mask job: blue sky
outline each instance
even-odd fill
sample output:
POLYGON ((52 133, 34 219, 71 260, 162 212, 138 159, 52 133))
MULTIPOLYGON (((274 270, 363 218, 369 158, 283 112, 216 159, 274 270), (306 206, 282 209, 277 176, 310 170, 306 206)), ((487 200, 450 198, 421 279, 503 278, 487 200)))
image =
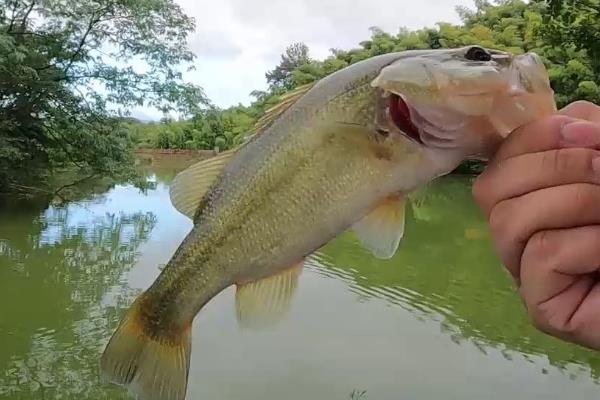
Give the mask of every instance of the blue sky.
MULTIPOLYGON (((202 86, 210 99, 218 106, 225 107, 239 103, 249 104, 251 90, 266 88, 265 72, 279 63, 280 55, 291 42, 302 41, 308 45, 314 58, 327 57, 330 48, 349 49, 369 37, 369 27, 378 26, 391 33, 396 33, 401 26, 414 29, 432 25, 439 21, 460 22, 455 10, 456 5, 474 6, 472 0, 296 0, 262 0, 258 1, 238 0, 176 0, 188 14, 196 19, 197 28, 189 41, 190 48, 197 56, 195 64, 196 70, 185 75, 186 80, 202 86)), ((160 119, 160 114, 150 109, 142 108, 134 111, 134 115, 146 119, 160 119)))

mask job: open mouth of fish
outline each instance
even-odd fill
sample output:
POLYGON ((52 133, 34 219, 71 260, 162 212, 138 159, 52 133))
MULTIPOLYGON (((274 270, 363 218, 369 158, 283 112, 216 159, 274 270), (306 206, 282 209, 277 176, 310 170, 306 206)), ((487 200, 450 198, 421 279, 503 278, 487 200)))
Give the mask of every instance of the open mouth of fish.
MULTIPOLYGON (((473 116, 466 115, 444 106, 416 106, 408 101, 405 97, 397 93, 387 92, 388 119, 394 131, 423 146, 448 149, 455 148, 460 145, 462 132, 467 129, 470 122, 474 121, 473 116)), ((465 92, 454 95, 457 100, 475 97, 480 97, 484 101, 487 93, 480 91, 476 92, 465 92)))
POLYGON ((408 106, 405 100, 400 95, 393 93, 389 93, 389 111, 391 119, 394 124, 400 131, 413 140, 422 144, 423 142, 419 133, 419 129, 416 127, 411 118, 411 114, 408 106))

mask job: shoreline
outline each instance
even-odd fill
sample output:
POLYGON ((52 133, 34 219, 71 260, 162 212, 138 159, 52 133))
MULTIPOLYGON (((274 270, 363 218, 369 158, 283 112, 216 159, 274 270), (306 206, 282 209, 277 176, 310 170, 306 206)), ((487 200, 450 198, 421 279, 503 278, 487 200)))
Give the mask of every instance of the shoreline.
POLYGON ((206 158, 216 156, 218 152, 211 150, 204 150, 182 149, 171 149, 149 148, 134 149, 134 154, 139 155, 183 155, 198 156, 206 158))

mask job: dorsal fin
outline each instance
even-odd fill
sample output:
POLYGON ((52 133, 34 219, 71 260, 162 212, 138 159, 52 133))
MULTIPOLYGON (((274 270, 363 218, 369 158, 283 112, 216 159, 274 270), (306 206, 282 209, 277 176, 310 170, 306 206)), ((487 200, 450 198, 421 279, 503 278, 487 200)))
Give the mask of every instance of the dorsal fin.
POLYGON ((271 126, 273 122, 293 105, 313 87, 318 82, 313 82, 301 86, 280 96, 277 104, 266 110, 265 114, 259 119, 255 125, 256 134, 259 134, 270 126, 271 126))
POLYGON ((279 117, 294 104, 317 83, 313 82, 299 87, 279 97, 279 102, 269 109, 265 113, 256 123, 253 132, 245 138, 243 142, 234 149, 226 151, 215 157, 197 163, 178 174, 173 181, 170 188, 171 201, 176 209, 183 214, 193 219, 204 196, 216 180, 237 150, 242 147, 269 127, 279 117))
POLYGON ((178 211, 192 219, 193 219, 204 196, 221 173, 235 152, 235 150, 229 150, 209 159, 198 162, 177 175, 171 184, 170 189, 170 194, 171 202, 178 211))

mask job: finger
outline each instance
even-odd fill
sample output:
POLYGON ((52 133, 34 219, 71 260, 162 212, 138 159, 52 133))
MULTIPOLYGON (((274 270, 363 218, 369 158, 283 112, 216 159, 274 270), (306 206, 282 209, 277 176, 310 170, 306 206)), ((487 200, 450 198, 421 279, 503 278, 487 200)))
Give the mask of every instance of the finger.
POLYGON ((485 173, 481 175, 474 185, 473 194, 482 210, 488 218, 493 206, 501 201, 520 196, 526 193, 549 187, 577 183, 591 183, 600 184, 600 151, 582 148, 567 148, 535 153, 529 153, 506 159, 489 167, 485 173))
POLYGON ((542 303, 564 292, 581 276, 595 272, 600 268, 600 225, 591 225, 576 228, 541 231, 533 235, 525 247, 521 262, 522 291, 526 292, 531 302, 542 303))
POLYGON ((569 228, 588 225, 600 224, 600 186, 591 184, 581 183, 546 188, 536 191, 508 200, 503 201, 494 207, 490 215, 490 227, 496 243, 496 248, 504 264, 515 279, 521 278, 519 269, 522 254, 528 240, 534 233, 545 230, 569 228))
POLYGON ((536 326, 543 331, 566 338, 575 339, 588 345, 600 346, 600 288, 596 274, 600 267, 600 225, 595 225, 569 229, 543 231, 535 234, 528 242, 525 248, 521 262, 521 275, 522 285, 520 290, 528 310, 536 326))
POLYGON ((581 147, 600 148, 600 124, 573 118, 563 115, 557 115, 551 117, 539 120, 518 129, 510 134, 496 154, 491 164, 499 162, 508 158, 513 157, 527 153, 541 152, 563 147, 581 147))
POLYGON ((560 114, 568 116, 573 118, 585 120, 597 123, 600 123, 600 106, 590 102, 586 101, 577 101, 568 105, 559 111, 560 114))
POLYGON ((533 122, 517 129, 508 137, 500 150, 496 155, 495 159, 500 160, 512 156, 529 152, 543 151, 559 147, 576 146, 594 147, 600 145, 600 136, 597 129, 593 129, 593 123, 600 123, 600 107, 587 101, 578 101, 572 103, 560 110, 559 114, 533 122), (561 134, 562 127, 571 123, 588 121, 590 124, 581 125, 576 129, 570 128, 572 131, 570 137, 565 141, 561 134))

